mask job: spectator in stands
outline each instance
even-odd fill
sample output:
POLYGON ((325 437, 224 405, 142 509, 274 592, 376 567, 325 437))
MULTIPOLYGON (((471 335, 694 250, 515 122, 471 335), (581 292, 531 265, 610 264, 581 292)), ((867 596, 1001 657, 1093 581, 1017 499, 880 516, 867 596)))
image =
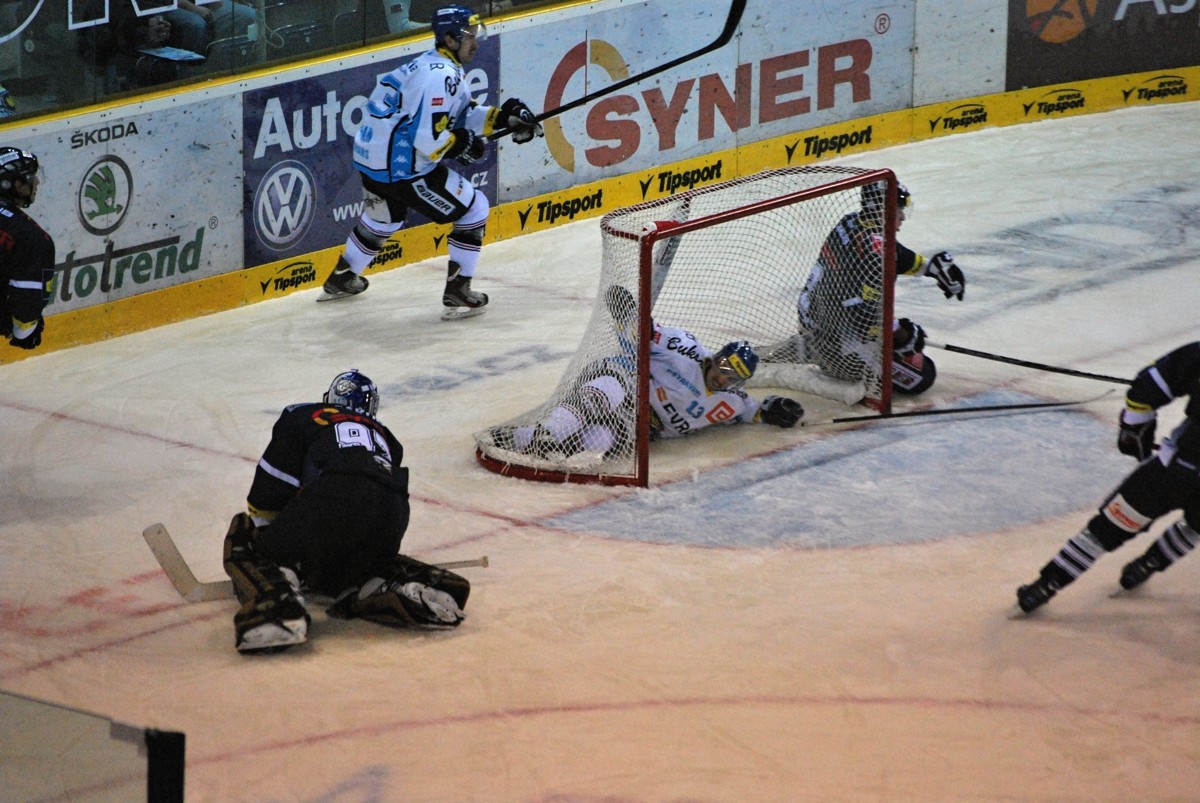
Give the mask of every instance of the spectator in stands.
MULTIPOLYGON (((186 68, 184 63, 147 55, 144 50, 165 47, 174 47, 186 50, 178 38, 178 33, 163 13, 138 17, 132 3, 111 3, 109 9, 109 20, 107 24, 81 29, 77 47, 80 54, 102 78, 104 92, 118 92, 150 86, 184 77, 186 68)), ((100 18, 102 0, 90 0, 85 12, 93 18, 100 18)))
POLYGON ((253 6, 232 0, 219 0, 200 5, 189 0, 178 0, 178 8, 163 14, 176 32, 174 45, 206 56, 209 44, 215 40, 244 35, 249 25, 256 21, 256 11, 253 6))

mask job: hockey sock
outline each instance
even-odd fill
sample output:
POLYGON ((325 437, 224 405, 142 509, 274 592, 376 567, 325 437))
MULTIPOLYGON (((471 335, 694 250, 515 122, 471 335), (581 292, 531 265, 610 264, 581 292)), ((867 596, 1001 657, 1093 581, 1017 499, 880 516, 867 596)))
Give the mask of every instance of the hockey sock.
POLYGON ((1163 563, 1159 569, 1160 571, 1194 550, 1200 539, 1200 535, 1184 521, 1179 521, 1162 533, 1151 548, 1159 550, 1163 557, 1163 563))
POLYGON ((1091 567, 1106 550, 1086 528, 1067 542, 1053 559, 1042 569, 1041 576, 1052 582, 1055 588, 1061 588, 1072 582, 1091 567))

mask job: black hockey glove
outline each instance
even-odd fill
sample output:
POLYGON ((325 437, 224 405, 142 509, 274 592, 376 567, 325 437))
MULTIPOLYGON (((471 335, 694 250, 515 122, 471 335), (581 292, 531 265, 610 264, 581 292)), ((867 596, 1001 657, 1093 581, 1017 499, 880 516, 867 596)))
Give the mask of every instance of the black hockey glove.
POLYGON ((37 348, 42 343, 42 335, 45 325, 44 318, 39 317, 35 329, 23 338, 18 338, 12 335, 10 341, 10 345, 27 350, 32 350, 37 348))
POLYGON ((447 158, 455 159, 463 164, 470 164, 483 157, 486 146, 485 140, 468 129, 455 129, 450 132, 455 138, 454 143, 446 153, 447 158))
POLYGON ((529 142, 536 136, 540 137, 544 136, 543 128, 536 120, 533 112, 525 103, 516 98, 510 98, 503 103, 500 108, 502 122, 513 131, 512 138, 515 143, 522 144, 529 142))
POLYGON ((893 341, 893 350, 903 355, 923 352, 926 339, 926 334, 923 328, 919 325, 907 318, 901 318, 898 322, 898 327, 894 330, 893 341))
POLYGON ((1119 429, 1117 445, 1121 453, 1134 457, 1140 461, 1144 460, 1152 454, 1155 448, 1156 417, 1137 423, 1126 422, 1126 411, 1122 411, 1119 420, 1119 429))
POLYGON ((797 401, 790 398, 778 396, 768 396, 763 402, 760 408, 760 417, 763 423, 783 428, 791 428, 802 418, 804 411, 801 404, 797 401))
POLYGON ((926 268, 926 275, 933 277, 947 299, 954 297, 961 301, 964 295, 965 287, 965 278, 963 272, 955 263, 951 254, 945 250, 933 255, 926 268))

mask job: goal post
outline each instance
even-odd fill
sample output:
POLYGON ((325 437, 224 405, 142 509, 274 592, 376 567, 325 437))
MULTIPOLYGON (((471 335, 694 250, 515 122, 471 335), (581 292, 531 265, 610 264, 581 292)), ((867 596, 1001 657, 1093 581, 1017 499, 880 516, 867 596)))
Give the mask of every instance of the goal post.
POLYGON ((654 322, 687 330, 712 352, 733 340, 749 340, 761 360, 748 386, 793 390, 890 413, 897 181, 893 171, 824 164, 771 170, 616 210, 601 218, 602 262, 596 301, 579 347, 549 399, 534 409, 475 434, 477 460, 490 471, 531 480, 647 486, 651 422, 650 345, 654 322), (843 226, 849 216, 869 216, 870 226, 843 226))

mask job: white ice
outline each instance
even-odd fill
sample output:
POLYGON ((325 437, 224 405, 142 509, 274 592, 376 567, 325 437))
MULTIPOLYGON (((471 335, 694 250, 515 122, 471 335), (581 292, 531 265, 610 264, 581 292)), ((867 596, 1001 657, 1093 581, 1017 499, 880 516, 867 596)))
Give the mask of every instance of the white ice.
MULTIPOLYGON (((187 732, 189 801, 1186 800, 1200 788, 1200 559, 1185 560, 1132 596, 1110 599, 1121 565, 1148 545, 1163 523, 1096 567, 1031 618, 1009 620, 1016 586, 1031 579, 1133 464, 1114 450, 1121 387, 934 350, 941 379, 920 403, 941 406, 1019 399, 1101 399, 1069 410, 786 431, 748 426, 654 447, 648 491, 541 485, 491 474, 474 463, 471 433, 536 405, 552 390, 585 325, 598 280, 598 221, 485 246, 476 285, 493 299, 484 317, 439 322, 442 258, 377 275, 364 297, 317 306, 314 291, 76 349, 42 355, 0 368, 0 688, 144 725, 187 732), (403 551, 431 562, 489 555, 491 568, 464 570, 474 584, 465 624, 455 632, 411 633, 328 619, 316 608, 309 644, 272 657, 244 657, 233 651, 232 602, 182 603, 139 536, 146 524, 163 521, 202 580, 221 579, 221 541, 230 516, 242 508, 255 463, 284 404, 318 399, 334 374, 352 366, 383 386, 382 419, 400 436, 412 474, 414 513, 403 551)), ((1135 109, 985 131, 861 155, 849 163, 893 167, 917 200, 900 239, 925 254, 950 247, 969 278, 964 302, 946 301, 930 280, 901 279, 897 305, 939 341, 1119 377, 1199 335, 1200 103, 1135 109)), ((1182 415, 1177 403, 1162 413, 1164 428, 1182 415)))

